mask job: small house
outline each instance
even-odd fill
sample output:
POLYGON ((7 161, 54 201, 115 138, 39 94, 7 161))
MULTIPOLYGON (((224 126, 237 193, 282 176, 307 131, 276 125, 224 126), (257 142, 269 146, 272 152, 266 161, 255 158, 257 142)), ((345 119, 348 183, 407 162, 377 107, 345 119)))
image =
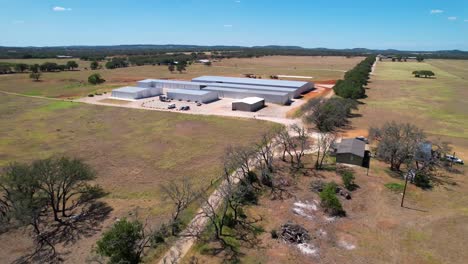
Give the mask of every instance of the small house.
POLYGON ((365 148, 367 144, 361 140, 353 138, 347 138, 349 139, 344 139, 337 145, 336 154, 336 162, 339 163, 351 164, 361 166, 363 166, 364 160, 366 156, 366 152, 365 148))

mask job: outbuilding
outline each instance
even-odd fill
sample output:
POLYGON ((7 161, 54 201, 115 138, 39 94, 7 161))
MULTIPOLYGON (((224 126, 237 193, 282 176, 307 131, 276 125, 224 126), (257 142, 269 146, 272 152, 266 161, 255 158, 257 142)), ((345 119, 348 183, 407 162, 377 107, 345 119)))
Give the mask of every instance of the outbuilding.
POLYGON ((257 111, 265 106, 265 101, 263 98, 257 97, 249 97, 233 101, 232 104, 232 110, 237 110, 242 111, 253 112, 257 111))
POLYGON ((167 89, 167 98, 176 100, 195 101, 203 103, 208 103, 219 99, 217 94, 216 92, 200 90, 178 89, 167 89))
POLYGON ((130 99, 128 100, 137 99, 151 97, 161 95, 162 93, 162 89, 156 88, 152 88, 132 87, 128 86, 112 90, 111 97, 122 99, 130 99))
POLYGON ((365 149, 366 143, 360 140, 353 138, 347 138, 349 139, 344 139, 338 144, 336 152, 336 162, 339 163, 351 164, 361 166, 363 166, 364 159, 366 150, 365 149))

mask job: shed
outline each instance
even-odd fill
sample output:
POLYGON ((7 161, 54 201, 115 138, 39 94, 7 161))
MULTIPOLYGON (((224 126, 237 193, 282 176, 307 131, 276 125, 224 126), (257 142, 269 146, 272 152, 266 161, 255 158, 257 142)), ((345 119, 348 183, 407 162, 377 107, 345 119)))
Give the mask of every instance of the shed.
POLYGON ((243 111, 253 112, 257 111, 265 106, 265 101, 263 98, 257 97, 249 97, 233 101, 232 104, 232 110, 236 110, 243 111))
POLYGON ((180 100, 186 100, 195 101, 203 103, 208 103, 219 99, 217 94, 216 92, 200 90, 178 89, 167 89, 167 97, 171 99, 180 100))
POLYGON ((360 140, 352 138, 347 138, 349 139, 344 139, 338 144, 336 154, 336 162, 339 163, 353 164, 354 165, 363 166, 363 163, 365 155, 365 149, 366 143, 360 140))
POLYGON ((156 88, 152 88, 132 87, 128 86, 112 90, 111 96, 115 98, 124 99, 137 99, 156 96, 162 94, 162 89, 156 88))

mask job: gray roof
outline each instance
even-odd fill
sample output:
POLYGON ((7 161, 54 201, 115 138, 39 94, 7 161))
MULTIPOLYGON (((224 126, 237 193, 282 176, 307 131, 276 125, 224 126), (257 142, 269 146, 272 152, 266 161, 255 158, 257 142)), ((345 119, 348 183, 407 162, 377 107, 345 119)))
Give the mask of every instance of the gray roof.
POLYGON ((170 80, 154 79, 150 79, 152 82, 167 83, 183 84, 194 85, 198 86, 207 85, 207 84, 202 83, 198 82, 184 81, 174 80, 170 80))
POLYGON ((366 143, 360 140, 352 138, 347 138, 349 139, 342 139, 342 140, 339 144, 338 143, 337 154, 342 154, 349 153, 362 157, 364 157, 366 143))
POLYGON ((131 93, 143 91, 150 89, 151 88, 143 88, 139 87, 125 86, 127 87, 116 88, 118 89, 114 89, 111 91, 126 92, 130 92, 128 93, 132 92, 131 93))
POLYGON ((272 95, 289 96, 289 93, 285 92, 264 91, 256 90, 252 90, 240 89, 221 87, 208 86, 202 89, 204 89, 214 91, 226 91, 244 93, 262 94, 267 95, 272 95))
POLYGON ((234 88, 236 88, 250 90, 273 91, 284 92, 293 93, 298 90, 295 88, 278 87, 270 86, 264 86, 252 85, 240 84, 220 83, 208 83, 205 85, 213 87, 234 88))
POLYGON ((196 78, 192 79, 192 81, 203 82, 222 82, 229 83, 244 84, 274 86, 278 86, 295 88, 299 88, 307 84, 307 82, 296 81, 276 80, 259 79, 245 78, 232 77, 214 76, 201 76, 196 78))
POLYGON ((170 93, 186 94, 195 95, 203 95, 208 94, 213 92, 210 91, 198 90, 180 89, 167 89, 167 92, 170 93))

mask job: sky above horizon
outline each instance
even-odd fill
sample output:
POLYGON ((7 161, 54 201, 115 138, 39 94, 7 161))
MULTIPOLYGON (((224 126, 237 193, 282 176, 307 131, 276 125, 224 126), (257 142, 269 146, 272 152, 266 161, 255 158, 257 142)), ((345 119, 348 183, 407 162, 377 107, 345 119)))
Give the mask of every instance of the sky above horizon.
POLYGON ((392 49, 411 50, 445 50, 458 49, 468 51, 468 0, 394 0, 390 1, 360 0, 327 0, 151 0, 60 0, 0 0, 0 22, 2 26, 0 37, 0 46, 54 46, 79 45, 159 44, 228 45, 252 46, 267 45, 287 45, 307 47, 392 49))

